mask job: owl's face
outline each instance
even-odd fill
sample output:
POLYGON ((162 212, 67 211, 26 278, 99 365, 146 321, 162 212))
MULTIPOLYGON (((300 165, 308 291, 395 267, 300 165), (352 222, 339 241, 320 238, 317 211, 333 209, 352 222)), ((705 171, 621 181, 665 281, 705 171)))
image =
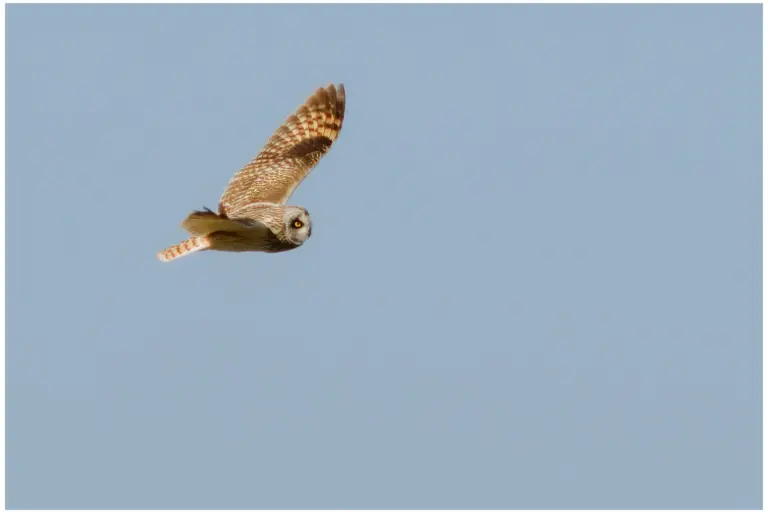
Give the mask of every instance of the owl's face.
POLYGON ((286 231, 287 237, 293 242, 298 245, 306 241, 311 235, 312 230, 311 219, 307 210, 300 207, 286 207, 285 213, 286 231))

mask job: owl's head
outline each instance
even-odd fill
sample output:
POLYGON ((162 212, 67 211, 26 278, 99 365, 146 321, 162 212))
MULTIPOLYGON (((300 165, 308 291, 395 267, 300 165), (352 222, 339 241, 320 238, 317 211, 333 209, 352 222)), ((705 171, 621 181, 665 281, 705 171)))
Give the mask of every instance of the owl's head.
POLYGON ((286 234, 291 241, 298 245, 306 241, 311 235, 312 230, 311 219, 307 210, 301 207, 286 206, 284 218, 286 225, 286 234))

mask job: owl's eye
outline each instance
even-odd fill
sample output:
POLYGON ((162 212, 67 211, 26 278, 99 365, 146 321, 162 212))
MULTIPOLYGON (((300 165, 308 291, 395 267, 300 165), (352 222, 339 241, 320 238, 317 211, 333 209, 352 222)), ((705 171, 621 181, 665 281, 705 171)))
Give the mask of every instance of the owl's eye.
POLYGON ((293 223, 294 228, 300 228, 303 226, 303 222, 297 219, 293 223))

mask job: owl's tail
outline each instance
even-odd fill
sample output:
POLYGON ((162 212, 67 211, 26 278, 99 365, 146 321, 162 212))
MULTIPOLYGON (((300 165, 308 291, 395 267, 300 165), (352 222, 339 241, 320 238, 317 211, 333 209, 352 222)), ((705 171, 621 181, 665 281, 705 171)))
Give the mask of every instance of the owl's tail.
POLYGON ((191 253, 209 248, 211 244, 207 237, 203 236, 193 236, 182 242, 157 253, 158 259, 164 262, 168 262, 191 253))

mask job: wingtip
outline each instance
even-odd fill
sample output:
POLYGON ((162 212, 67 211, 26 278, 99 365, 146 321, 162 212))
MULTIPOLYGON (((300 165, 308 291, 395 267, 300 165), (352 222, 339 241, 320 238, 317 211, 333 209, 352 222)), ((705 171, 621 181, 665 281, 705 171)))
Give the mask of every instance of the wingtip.
POLYGON ((318 88, 315 94, 322 94, 324 93, 332 97, 336 96, 335 97, 336 100, 340 102, 344 102, 345 98, 345 87, 343 83, 331 83, 327 86, 318 88))
POLYGON ((337 114, 340 118, 343 118, 346 106, 346 97, 345 88, 344 84, 340 82, 338 85, 330 84, 326 90, 329 96, 335 104, 338 111, 337 114))

